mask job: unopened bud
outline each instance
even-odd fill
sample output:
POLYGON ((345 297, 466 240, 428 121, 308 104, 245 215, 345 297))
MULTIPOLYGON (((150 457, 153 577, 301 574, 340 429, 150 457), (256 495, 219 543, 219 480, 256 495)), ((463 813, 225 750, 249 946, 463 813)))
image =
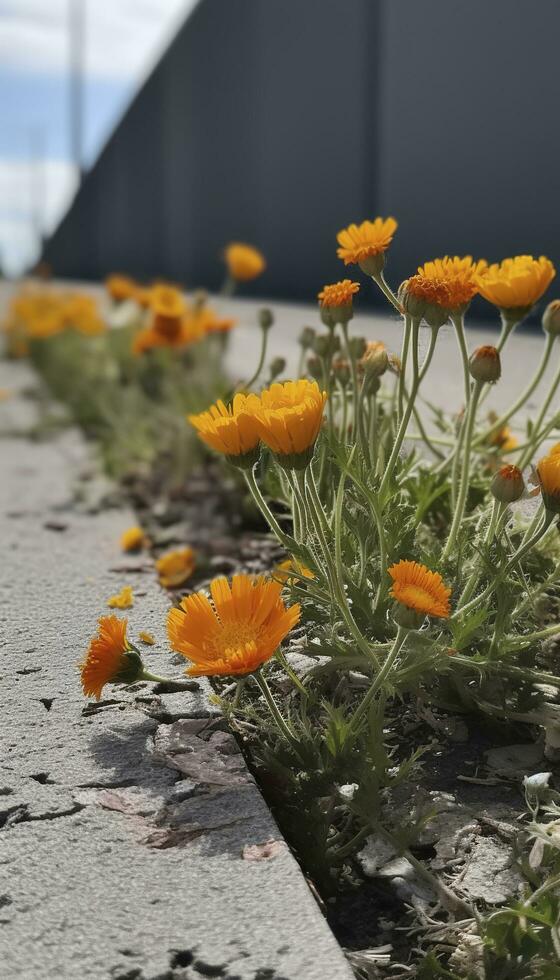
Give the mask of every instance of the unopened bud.
POLYGON ((363 367, 365 374, 371 377, 379 377, 385 373, 389 366, 389 359, 387 351, 384 344, 379 341, 373 341, 368 343, 364 354, 361 361, 361 366, 363 367))
POLYGON ((542 320, 542 325, 544 330, 549 333, 556 336, 560 335, 560 300, 553 300, 545 309, 542 320))
POLYGON ((476 348, 469 360, 469 370, 472 377, 477 381, 481 382, 494 383, 499 380, 501 373, 501 366, 500 355, 498 351, 494 346, 487 345, 476 348))
POLYGON ((270 373, 270 378, 271 382, 275 380, 286 368, 286 359, 280 356, 274 358, 271 362, 269 367, 270 373))
POLYGON ((298 341, 301 347, 306 350, 312 347, 316 334, 315 330, 312 327, 307 326, 303 327, 303 328, 298 341))
POLYGON ((262 308, 259 312, 258 316, 260 328, 264 330, 268 330, 273 325, 274 321, 274 317, 272 311, 268 308, 262 308))
POLYGON ((367 341, 362 337, 351 337, 348 344, 351 357, 355 360, 359 360, 363 357, 367 347, 367 341))
POLYGON ((337 358, 333 363, 332 367, 335 378, 339 381, 344 388, 350 381, 350 366, 348 360, 341 358, 337 358))
POLYGON ((323 358, 331 358, 340 348, 340 341, 337 335, 330 334, 320 334, 315 336, 313 343, 313 347, 314 353, 323 358))
POLYGON ((312 356, 307 359, 306 365, 308 374, 315 380, 322 382, 323 378, 323 367, 321 359, 317 356, 312 356))
POLYGON ((504 465, 494 475, 491 485, 491 491, 496 500, 502 503, 511 503, 520 499, 524 493, 525 489, 525 484, 521 470, 516 465, 504 465))
POLYGON ((424 315, 427 304, 424 298, 416 296, 407 290, 409 280, 407 279, 400 285, 397 296, 400 304, 404 312, 416 319, 421 319, 424 315))

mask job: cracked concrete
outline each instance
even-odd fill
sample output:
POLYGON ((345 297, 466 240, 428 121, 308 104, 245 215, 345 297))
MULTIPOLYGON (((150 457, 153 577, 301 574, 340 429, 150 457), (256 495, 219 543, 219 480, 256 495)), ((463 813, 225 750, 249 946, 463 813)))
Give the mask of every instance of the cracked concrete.
MULTIPOLYGON (((112 980, 166 980, 207 977, 241 980, 346 980, 352 974, 221 719, 209 700, 206 682, 179 694, 154 693, 148 684, 106 689, 100 705, 88 705, 81 695, 76 668, 108 597, 129 583, 139 594, 127 613, 132 637, 141 628, 152 632, 158 644, 144 653, 149 670, 181 676, 181 666, 170 664, 164 628, 168 599, 147 567, 124 563, 118 544, 120 532, 135 521, 127 508, 99 509, 76 504, 73 491, 79 476, 92 471, 91 452, 77 432, 71 428, 50 442, 31 442, 19 435, 1 440, 0 521, 0 632, 2 689, 0 795, 0 953, 3 977, 30 980, 85 977, 112 980)), ((0 363, 0 387, 11 389, 12 397, 0 405, 0 429, 15 431, 33 422, 36 405, 20 396, 35 381, 27 365, 0 363)))

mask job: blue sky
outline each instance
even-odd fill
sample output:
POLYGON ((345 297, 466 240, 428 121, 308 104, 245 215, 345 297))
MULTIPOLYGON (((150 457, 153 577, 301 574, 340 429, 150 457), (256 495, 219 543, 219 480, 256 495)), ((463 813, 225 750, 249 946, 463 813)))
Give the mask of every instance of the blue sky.
POLYGON ((0 0, 0 256, 4 270, 15 275, 34 259, 38 246, 38 230, 47 235, 56 225, 69 204, 75 189, 75 169, 69 155, 69 59, 68 24, 70 3, 82 2, 85 21, 84 41, 83 136, 85 165, 89 167, 132 97, 196 0, 0 0))

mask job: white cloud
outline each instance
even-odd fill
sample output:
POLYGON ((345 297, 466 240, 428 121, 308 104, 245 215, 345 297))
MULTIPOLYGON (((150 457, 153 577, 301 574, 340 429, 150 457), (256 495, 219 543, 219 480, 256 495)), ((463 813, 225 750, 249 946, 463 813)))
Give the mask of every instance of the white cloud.
MULTIPOLYGON (((88 77, 137 79, 155 61, 186 15, 195 6, 196 0, 82 0, 84 13, 84 64, 88 77)), ((66 74, 69 63, 69 5, 75 0, 0 0, 0 60, 3 70, 14 70, 29 73, 66 74)))

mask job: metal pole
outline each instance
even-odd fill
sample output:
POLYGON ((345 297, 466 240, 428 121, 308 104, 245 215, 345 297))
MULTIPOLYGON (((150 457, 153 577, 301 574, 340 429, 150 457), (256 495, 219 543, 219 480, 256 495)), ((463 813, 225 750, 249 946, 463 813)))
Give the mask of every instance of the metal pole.
POLYGON ((69 28, 69 136, 71 160, 75 163, 78 188, 81 183, 83 176, 83 75, 85 15, 84 0, 68 0, 69 28))

